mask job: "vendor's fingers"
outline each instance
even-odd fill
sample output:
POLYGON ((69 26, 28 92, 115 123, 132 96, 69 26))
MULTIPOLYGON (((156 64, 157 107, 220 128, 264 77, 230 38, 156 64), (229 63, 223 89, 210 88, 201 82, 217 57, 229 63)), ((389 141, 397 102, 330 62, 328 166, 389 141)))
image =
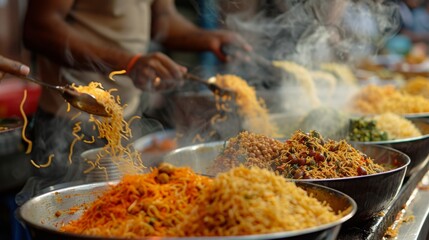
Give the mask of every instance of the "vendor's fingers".
POLYGON ((186 70, 187 69, 173 61, 172 59, 165 55, 161 53, 156 53, 155 52, 154 57, 159 60, 160 64, 171 74, 171 78, 181 78, 186 71, 186 70))
POLYGON ((5 73, 0 71, 0 80, 4 77, 5 73))
POLYGON ((170 72, 170 70, 165 67, 160 61, 157 61, 153 60, 155 61, 150 61, 149 64, 148 64, 151 69, 153 69, 157 76, 163 79, 170 79, 174 78, 174 73, 170 72))
POLYGON ((0 70, 2 70, 2 72, 5 72, 16 75, 24 75, 24 76, 28 75, 30 71, 29 67, 19 62, 11 60, 0 55, 0 70))

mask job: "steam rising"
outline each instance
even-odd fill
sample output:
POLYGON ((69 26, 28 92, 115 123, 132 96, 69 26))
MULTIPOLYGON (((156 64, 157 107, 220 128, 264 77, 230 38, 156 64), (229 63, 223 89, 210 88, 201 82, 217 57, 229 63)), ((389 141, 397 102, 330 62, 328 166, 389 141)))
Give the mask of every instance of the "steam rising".
MULTIPOLYGON (((254 52, 270 60, 285 61, 293 61, 309 69, 318 69, 321 63, 332 62, 353 63, 361 58, 377 53, 387 39, 398 31, 399 25, 399 16, 398 7, 393 1, 366 0, 274 0, 270 6, 263 5, 266 1, 233 1, 219 0, 215 5, 213 1, 202 1, 206 8, 204 14, 217 15, 222 16, 220 23, 229 29, 239 33, 252 45, 254 52)), ((184 108, 180 109, 176 100, 171 98, 172 111, 177 115, 185 115, 180 119, 176 118, 171 122, 177 126, 177 122, 186 121, 180 124, 188 126, 186 134, 193 136, 204 130, 210 118, 201 115, 213 113, 213 109, 206 109, 215 105, 204 105, 203 100, 196 98, 192 101, 186 101, 184 108), (194 117, 201 121, 201 125, 195 125, 194 117)), ((268 94, 272 101, 280 103, 282 110, 290 110, 294 108, 309 110, 310 106, 305 94, 298 90, 296 84, 292 83, 286 76, 285 79, 274 79, 283 86, 275 89, 279 91, 278 95, 268 94)), ((263 86, 262 82, 271 77, 270 73, 254 67, 243 66, 233 62, 226 66, 227 72, 239 75, 257 87, 263 86)), ((326 103, 332 106, 339 107, 350 94, 352 89, 348 86, 337 86, 337 90, 326 103)), ((32 184, 22 191, 17 200, 19 204, 36 194, 35 189, 41 189, 44 182, 35 180, 32 184)), ((232 119, 227 127, 220 127, 217 134, 230 135, 241 129, 230 129, 241 125, 232 119)), ((196 0, 192 2, 198 14, 202 14, 196 0)), ((67 50, 66 55, 70 62, 74 61, 72 54, 67 50)), ((148 124, 149 128, 158 129, 158 124, 152 125, 148 124)), ((61 140, 55 139, 57 144, 63 144, 61 140)), ((329 90, 318 88, 321 92, 329 90)), ((94 68, 103 68, 103 66, 94 66, 94 68)), ((175 114, 166 114, 170 118, 175 114)))
MULTIPOLYGON (((310 70, 318 70, 321 63, 336 62, 351 66, 363 58, 377 53, 383 46, 386 40, 395 34, 399 30, 400 20, 398 5, 392 1, 362 0, 327 0, 323 1, 315 0, 299 1, 290 0, 274 1, 270 9, 276 9, 275 13, 255 7, 253 17, 249 18, 249 10, 237 13, 225 14, 224 25, 228 28, 240 33, 254 48, 257 53, 271 60, 286 61, 292 61, 301 65, 310 70)), ((281 81, 280 95, 283 96, 284 110, 290 110, 291 106, 300 107, 311 110, 305 95, 299 94, 296 84, 287 77, 281 81)), ((337 91, 326 104, 337 107, 355 91, 353 86, 337 86, 337 91)), ((262 81, 271 76, 260 76, 262 72, 258 70, 241 69, 237 70, 236 66, 231 66, 231 70, 251 81, 258 79, 262 81)), ((318 91, 323 93, 329 90, 319 86, 318 91)), ((228 5, 230 9, 234 6, 228 5)))

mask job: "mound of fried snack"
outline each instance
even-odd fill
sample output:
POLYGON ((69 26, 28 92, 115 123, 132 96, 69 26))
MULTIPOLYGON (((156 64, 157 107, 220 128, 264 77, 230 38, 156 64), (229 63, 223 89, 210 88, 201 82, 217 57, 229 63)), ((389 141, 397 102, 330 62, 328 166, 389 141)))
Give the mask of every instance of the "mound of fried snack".
POLYGON ((409 94, 398 90, 392 85, 379 86, 373 85, 368 85, 360 90, 353 98, 350 107, 354 111, 360 114, 378 114, 390 112, 400 114, 425 113, 429 112, 429 100, 422 96, 409 94))
POLYGON ((188 168, 175 168, 170 165, 162 165, 148 174, 127 176, 116 185, 112 186, 98 199, 92 203, 80 218, 62 227, 62 231, 78 234, 106 237, 115 237, 136 238, 150 236, 232 236, 270 233, 303 229, 333 222, 345 214, 348 210, 336 213, 326 203, 322 203, 292 182, 287 182, 284 178, 266 170, 255 168, 237 167, 212 179, 196 174, 188 168))
POLYGON ((223 151, 215 160, 213 165, 208 169, 210 174, 216 174, 227 170, 239 164, 249 167, 256 166, 275 171, 287 178, 302 179, 320 179, 337 178, 357 176, 377 173, 385 171, 384 167, 373 162, 371 158, 353 147, 344 140, 337 141, 331 140, 325 140, 318 132, 314 131, 307 133, 298 130, 284 143, 274 139, 265 136, 247 132, 243 132, 228 141, 223 151), (262 153, 255 156, 255 152, 262 153))
POLYGON ((267 170, 253 167, 249 169, 244 167, 237 167, 225 173, 219 174, 203 194, 196 208, 191 211, 189 220, 178 226, 182 232, 181 236, 230 236, 259 234, 304 229, 332 222, 340 218, 341 214, 337 215, 329 206, 312 197, 304 190, 296 186, 295 183, 286 181, 283 177, 279 176, 267 170))

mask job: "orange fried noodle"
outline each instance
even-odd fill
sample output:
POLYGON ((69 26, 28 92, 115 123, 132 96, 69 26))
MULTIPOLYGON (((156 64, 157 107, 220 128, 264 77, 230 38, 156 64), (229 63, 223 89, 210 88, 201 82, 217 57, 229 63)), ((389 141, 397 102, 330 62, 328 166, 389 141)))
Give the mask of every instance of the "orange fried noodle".
POLYGON ((148 174, 136 175, 126 175, 119 184, 111 187, 107 192, 94 202, 88 210, 77 220, 61 228, 62 231, 80 234, 101 236, 135 238, 145 236, 169 236, 172 228, 189 217, 189 213, 195 203, 200 197, 202 189, 206 188, 211 181, 209 178, 195 174, 188 168, 173 168, 169 165, 163 165, 148 174))
POLYGON ((219 175, 213 179, 198 175, 187 168, 174 168, 170 165, 162 165, 149 174, 126 176, 118 185, 113 186, 91 205, 81 218, 62 227, 62 231, 79 234, 107 237, 114 237, 135 238, 153 236, 235 236, 251 234, 259 234, 304 229, 335 221, 348 211, 340 212, 334 212, 330 206, 323 202, 319 201, 297 186, 272 172, 254 167, 250 169, 241 166, 219 175))

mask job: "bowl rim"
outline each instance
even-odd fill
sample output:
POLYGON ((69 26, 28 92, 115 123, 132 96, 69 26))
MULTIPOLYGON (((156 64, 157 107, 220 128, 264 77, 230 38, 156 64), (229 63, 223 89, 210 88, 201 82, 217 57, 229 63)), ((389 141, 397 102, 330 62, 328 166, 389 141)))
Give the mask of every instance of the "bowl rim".
MULTIPOLYGON (((357 211, 357 204, 353 198, 342 192, 326 186, 308 182, 299 182, 296 184, 301 184, 320 189, 345 198, 350 203, 351 211, 335 221, 328 223, 300 230, 286 231, 263 234, 232 236, 215 236, 211 237, 207 236, 197 237, 161 237, 158 239, 219 239, 220 237, 223 239, 239 240, 244 239, 275 239, 287 237, 296 237, 330 229, 339 226, 340 228, 342 224, 353 217, 357 211)), ((59 231, 58 228, 41 224, 40 222, 32 221, 26 218, 23 212, 33 204, 48 196, 48 195, 64 193, 71 190, 77 190, 81 188, 93 190, 97 188, 112 186, 119 183, 121 181, 107 181, 105 182, 101 182, 76 185, 54 190, 37 196, 30 199, 18 208, 17 215, 19 220, 25 224, 38 229, 62 236, 68 236, 86 239, 126 239, 128 238, 108 237, 84 235, 59 231)), ((136 238, 139 239, 157 239, 157 237, 151 237, 136 238)), ((291 179, 286 179, 284 180, 288 181, 291 179)), ((100 189, 103 191, 106 189, 100 189)))

